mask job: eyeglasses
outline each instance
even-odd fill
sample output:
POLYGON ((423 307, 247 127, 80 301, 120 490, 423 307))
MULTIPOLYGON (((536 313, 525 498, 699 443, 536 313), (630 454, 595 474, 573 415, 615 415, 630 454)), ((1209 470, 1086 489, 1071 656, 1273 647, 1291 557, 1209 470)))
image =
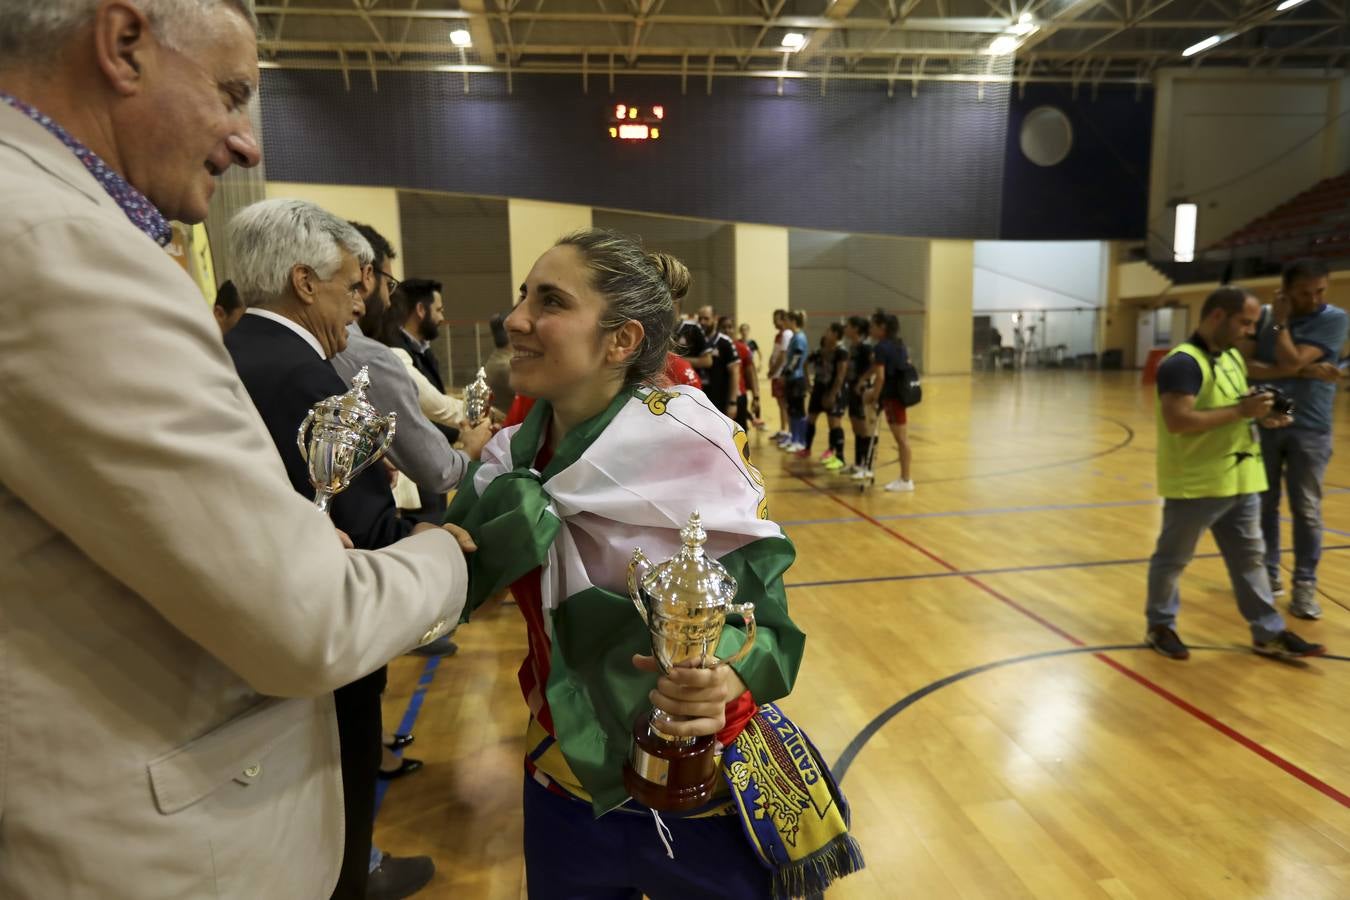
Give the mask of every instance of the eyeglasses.
POLYGON ((381 270, 376 270, 378 275, 385 279, 388 291, 391 295, 395 292, 401 283, 399 280, 381 270))

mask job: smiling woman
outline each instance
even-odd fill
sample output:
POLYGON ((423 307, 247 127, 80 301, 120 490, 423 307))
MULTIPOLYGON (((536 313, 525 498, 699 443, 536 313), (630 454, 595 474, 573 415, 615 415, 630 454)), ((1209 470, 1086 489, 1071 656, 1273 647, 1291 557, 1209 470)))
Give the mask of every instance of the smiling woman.
POLYGON ((646 254, 635 240, 599 228, 567 235, 537 261, 521 288, 520 301, 504 322, 512 348, 511 383, 516 392, 553 402, 562 417, 563 430, 606 407, 621 385, 647 382, 663 370, 674 330, 674 294, 684 292, 689 280, 688 269, 677 259, 665 254, 646 254))
POLYGON ((564 238, 535 262, 506 325, 512 349, 512 388, 539 399, 523 423, 503 430, 484 449, 482 463, 465 479, 447 517, 483 539, 470 562, 473 606, 509 586, 526 621, 530 649, 519 679, 532 715, 526 745, 525 854, 528 882, 550 886, 550 896, 669 895, 766 897, 817 889, 862 865, 828 774, 810 745, 798 737, 793 762, 810 771, 811 798, 777 796, 773 786, 801 782, 796 774, 775 771, 772 752, 757 752, 791 727, 772 702, 792 690, 805 638, 788 616, 782 578, 795 554, 778 525, 768 519, 762 478, 741 452, 746 436, 697 390, 680 385, 664 391, 648 383, 663 371, 675 324, 673 295, 687 290, 688 270, 674 257, 649 254, 632 238, 593 228, 564 238), (731 627, 698 663, 661 672, 650 655, 652 640, 629 600, 626 575, 636 545, 659 560, 681 550, 681 526, 701 513, 708 555, 718 559, 739 587, 738 600, 754 603, 755 639, 731 627), (676 718, 660 728, 683 739, 715 737, 728 750, 709 794, 669 807, 683 814, 664 820, 630 798, 624 769, 635 722, 653 706, 676 718), (804 810, 791 819, 742 817, 759 802, 762 808, 804 810), (667 840, 689 849, 673 871, 666 861, 667 840), (608 847, 632 847, 628 866, 615 866, 608 847))

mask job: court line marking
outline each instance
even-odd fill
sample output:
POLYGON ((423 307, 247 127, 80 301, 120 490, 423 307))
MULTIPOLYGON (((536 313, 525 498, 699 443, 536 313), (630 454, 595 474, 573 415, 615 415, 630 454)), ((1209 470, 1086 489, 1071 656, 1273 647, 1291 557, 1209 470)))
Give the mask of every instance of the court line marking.
MULTIPOLYGON (((1107 652, 1151 650, 1147 645, 1135 643, 1076 647, 1041 652, 984 663, 936 680, 912 692, 885 709, 866 724, 842 751, 831 769, 837 781, 842 782, 858 756, 872 738, 895 717, 922 699, 949 685, 989 671, 1031 661, 1089 653, 1168 700, 1263 758, 1344 806, 1350 806, 1350 798, 1256 742, 1105 655, 1107 652)), ((1251 652, 1242 647, 1191 646, 1192 652, 1251 652)), ((1333 661, 1350 662, 1350 657, 1327 655, 1319 658, 1333 661)))
MULTIPOLYGON (((436 656, 427 659, 396 733, 406 734, 411 732, 419 715, 427 690, 434 680, 436 670, 444 657, 436 656)), ((385 795, 392 781, 379 778, 377 782, 373 818, 377 818, 385 795)), ((392 751, 401 760, 403 755, 403 749, 392 751)))
MULTIPOLYGON (((1287 760, 1271 751, 1142 675, 1099 653, 1094 657, 1202 722, 1344 806, 1350 807, 1350 797, 1287 760)), ((963 575, 965 579, 976 587, 1077 647, 1086 647, 1085 642, 1023 605, 971 575, 963 575)), ((871 522, 876 526, 950 571, 957 572, 957 568, 930 551, 857 508, 830 494, 826 494, 830 499, 871 522)), ((814 486, 807 477, 798 476, 805 484, 814 486)))
MULTIPOLYGON (((1004 514, 1011 514, 1134 507, 1139 506, 1162 506, 1165 499, 1156 496, 1146 499, 1066 504, 1030 505, 933 512, 888 514, 875 516, 879 521, 890 521, 908 519, 980 517, 1004 514)), ((857 516, 778 521, 779 526, 799 526, 821 524, 834 524, 861 521, 857 516)), ((1341 531, 1324 525, 1323 530, 1328 533, 1344 537, 1350 537, 1350 531, 1341 531)), ((1350 493, 1350 490, 1337 489, 1323 492, 1328 496, 1350 493)), ((799 492, 825 492, 829 489, 808 489, 799 492)), ((1288 516, 1281 516, 1282 521, 1287 523, 1292 521, 1288 516)), ((780 490, 773 493, 785 493, 780 490)))
MULTIPOLYGON (((924 484, 936 484, 1018 474, 1073 465, 1097 459, 1124 449, 1130 445, 1136 436, 1133 428, 1124 422, 1108 417, 1100 418, 1123 429, 1127 433, 1124 439, 1108 448, 1087 455, 1031 466, 1007 470, 978 473, 925 480, 924 484)), ((900 459, 894 461, 876 465, 874 471, 896 464, 900 459)), ((798 489, 786 488, 777 493, 801 493, 798 489)), ((806 477, 789 471, 790 476, 806 480, 806 477)), ((814 490, 829 495, 826 489, 813 486, 814 490)))
MULTIPOLYGON (((1064 563, 1056 563, 973 570, 952 570, 940 572, 922 573, 842 579, 785 584, 785 589, 819 587, 880 582, 922 580, 926 579, 1011 574, 1019 573, 1142 564, 1149 562, 1149 557, 1064 563)), ((1350 550, 1350 544, 1323 545, 1322 553, 1350 550)), ((1196 553, 1193 559, 1208 559, 1221 558, 1221 553, 1196 553)), ((1280 555, 1287 556, 1293 553, 1293 549, 1283 549, 1280 555)))
MULTIPOLYGON (((1002 514, 1034 513, 1052 511, 1111 508, 1156 505, 1162 505, 1162 497, 1153 497, 1148 499, 1086 503, 1033 505, 975 509, 971 510, 891 514, 876 516, 877 520, 888 521, 907 519, 966 517, 978 517, 1002 514)), ((856 516, 835 518, 778 521, 779 526, 830 524, 860 521, 856 516)))

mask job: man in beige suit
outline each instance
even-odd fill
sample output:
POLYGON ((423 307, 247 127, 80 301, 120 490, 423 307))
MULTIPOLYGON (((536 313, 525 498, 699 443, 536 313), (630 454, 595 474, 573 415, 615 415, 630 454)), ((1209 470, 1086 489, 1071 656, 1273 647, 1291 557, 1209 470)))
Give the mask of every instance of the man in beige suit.
POLYGON ((433 527, 377 552, 345 551, 330 521, 293 490, 267 431, 244 390, 198 289, 160 247, 167 218, 201 221, 218 173, 259 160, 245 108, 256 81, 255 23, 249 0, 2 0, 0 20, 0 263, 10 301, 0 316, 0 896, 9 900, 226 897, 243 900, 327 898, 335 882, 344 836, 332 689, 445 632, 461 608, 466 569, 454 535, 433 527))

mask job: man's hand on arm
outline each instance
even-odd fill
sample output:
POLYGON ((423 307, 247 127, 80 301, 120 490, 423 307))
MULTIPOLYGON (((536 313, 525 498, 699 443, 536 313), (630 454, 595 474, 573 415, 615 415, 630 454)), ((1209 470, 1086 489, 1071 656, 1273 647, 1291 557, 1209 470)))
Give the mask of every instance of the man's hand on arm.
POLYGON ((457 542, 461 550, 465 553, 476 551, 477 545, 467 531, 460 527, 452 524, 446 524, 438 526, 431 523, 421 522, 414 527, 411 533, 415 535, 426 531, 442 529, 449 533, 457 542))

